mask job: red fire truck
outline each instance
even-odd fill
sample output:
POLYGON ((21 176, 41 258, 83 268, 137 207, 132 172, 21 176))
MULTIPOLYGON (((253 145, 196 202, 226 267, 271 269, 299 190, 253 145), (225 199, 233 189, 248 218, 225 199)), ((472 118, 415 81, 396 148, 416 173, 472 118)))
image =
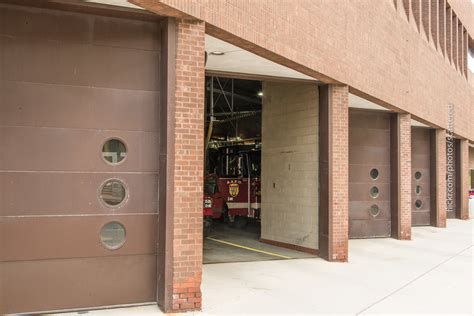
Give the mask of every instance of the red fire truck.
POLYGON ((203 209, 204 223, 204 234, 209 235, 213 220, 217 219, 221 219, 238 228, 242 228, 247 224, 250 219, 260 221, 260 205, 261 199, 260 192, 261 188, 260 181, 260 159, 261 151, 258 149, 241 148, 244 146, 232 146, 234 147, 219 148, 216 166, 213 168, 215 172, 209 174, 205 177, 203 209))

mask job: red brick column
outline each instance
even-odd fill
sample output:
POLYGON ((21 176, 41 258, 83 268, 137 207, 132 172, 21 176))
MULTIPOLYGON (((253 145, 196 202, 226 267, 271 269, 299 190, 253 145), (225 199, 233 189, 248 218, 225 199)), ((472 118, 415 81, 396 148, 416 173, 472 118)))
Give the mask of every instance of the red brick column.
POLYGON ((392 237, 403 240, 411 240, 411 221, 412 203, 411 192, 412 188, 411 177, 411 115, 404 113, 398 113, 394 115, 391 124, 391 180, 392 230, 392 237))
POLYGON ((459 179, 459 183, 458 181, 460 187, 458 191, 460 196, 457 200, 458 200, 460 204, 457 208, 456 217, 464 220, 469 219, 469 204, 468 206, 469 198, 469 167, 469 141, 466 139, 460 139, 459 142, 459 169, 457 173, 459 179))
POLYGON ((431 133, 431 173, 432 177, 431 186, 431 225, 437 227, 446 227, 446 172, 446 131, 443 129, 433 129, 431 133))
POLYGON ((204 114, 205 110, 204 99, 204 84, 205 76, 204 71, 205 31, 203 22, 181 19, 177 19, 175 74, 175 112, 174 147, 175 151, 174 162, 174 226, 166 229, 173 229, 173 274, 172 281, 173 285, 172 310, 177 311, 195 310, 201 308, 202 250, 202 212, 204 141, 204 114))
POLYGON ((320 188, 319 245, 320 255, 328 261, 348 261, 348 256, 348 176, 349 169, 348 164, 348 124, 349 120, 348 101, 348 87, 340 85, 320 86, 320 188))

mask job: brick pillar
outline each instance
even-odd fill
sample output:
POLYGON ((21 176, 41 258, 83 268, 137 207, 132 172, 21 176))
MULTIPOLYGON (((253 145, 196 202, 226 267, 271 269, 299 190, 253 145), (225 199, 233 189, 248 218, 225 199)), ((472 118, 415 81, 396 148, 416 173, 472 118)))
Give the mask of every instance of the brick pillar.
POLYGON ((469 141, 466 139, 461 139, 458 144, 459 144, 458 152, 459 158, 459 168, 456 173, 458 178, 458 182, 459 190, 456 191, 459 192, 459 196, 457 198, 457 202, 460 205, 456 205, 456 217, 464 220, 469 219, 469 204, 468 206, 469 198, 469 147, 469 141))
POLYGON ((410 114, 398 113, 392 117, 391 126, 391 213, 392 237, 403 240, 411 240, 411 213, 412 209, 411 196, 411 172, 411 118, 410 114))
POLYGON ((348 101, 348 87, 340 85, 320 86, 320 198, 319 221, 319 248, 321 257, 331 261, 348 261, 348 256, 348 171, 348 124, 349 120, 348 101))
POLYGON ((162 23, 161 116, 160 149, 160 168, 158 236, 157 277, 157 302, 165 312, 199 310, 201 306, 202 251, 202 207, 204 143, 204 23, 182 19, 167 18, 162 23))
POLYGON ((433 129, 431 132, 431 183, 430 191, 431 199, 431 225, 437 227, 446 227, 446 171, 446 131, 443 129, 433 129))
POLYGON ((203 242, 202 209, 204 150, 204 114, 205 110, 204 99, 204 84, 205 76, 204 71, 205 31, 203 22, 181 19, 177 19, 176 24, 177 29, 176 52, 175 131, 174 211, 173 244, 173 299, 172 310, 177 311, 200 309, 201 305, 202 253, 203 242))

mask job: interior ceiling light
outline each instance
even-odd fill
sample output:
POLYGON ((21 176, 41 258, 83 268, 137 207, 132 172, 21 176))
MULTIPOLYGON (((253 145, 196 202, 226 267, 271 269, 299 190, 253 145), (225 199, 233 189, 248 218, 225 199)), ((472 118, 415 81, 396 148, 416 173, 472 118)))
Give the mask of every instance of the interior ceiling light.
POLYGON ((262 95, 263 97, 263 93, 264 92, 260 91, 256 94, 261 97, 262 95))
POLYGON ((213 51, 209 53, 212 55, 219 56, 221 56, 225 54, 225 53, 221 51, 213 51))

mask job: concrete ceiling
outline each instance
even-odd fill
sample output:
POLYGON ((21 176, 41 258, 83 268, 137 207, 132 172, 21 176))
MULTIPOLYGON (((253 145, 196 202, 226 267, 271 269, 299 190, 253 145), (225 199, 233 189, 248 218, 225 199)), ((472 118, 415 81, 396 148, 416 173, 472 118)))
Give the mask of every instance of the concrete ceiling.
POLYGON ((108 5, 118 6, 122 7, 126 7, 136 9, 144 9, 140 7, 130 3, 126 0, 83 0, 83 2, 94 3, 108 5))
POLYGON ((208 55, 206 70, 246 74, 260 75, 285 78, 305 79, 307 80, 318 81, 313 78, 284 66, 280 65, 252 53, 209 35, 206 35, 205 40, 205 48, 208 55), (221 52, 225 55, 213 55, 212 52, 221 52))
POLYGON ((350 93, 349 96, 349 107, 352 108, 365 109, 376 110, 385 111, 389 111, 389 110, 383 107, 365 99, 358 96, 350 93))
POLYGON ((425 124, 420 122, 413 119, 411 121, 411 126, 421 127, 430 128, 431 128, 431 127, 425 124))
MULTIPOLYGON (((365 99, 357 96, 353 94, 349 94, 349 107, 351 108, 366 109, 371 110, 390 111, 390 110, 365 99)), ((430 126, 420 122, 413 119, 411 121, 411 126, 430 128, 430 126)))

